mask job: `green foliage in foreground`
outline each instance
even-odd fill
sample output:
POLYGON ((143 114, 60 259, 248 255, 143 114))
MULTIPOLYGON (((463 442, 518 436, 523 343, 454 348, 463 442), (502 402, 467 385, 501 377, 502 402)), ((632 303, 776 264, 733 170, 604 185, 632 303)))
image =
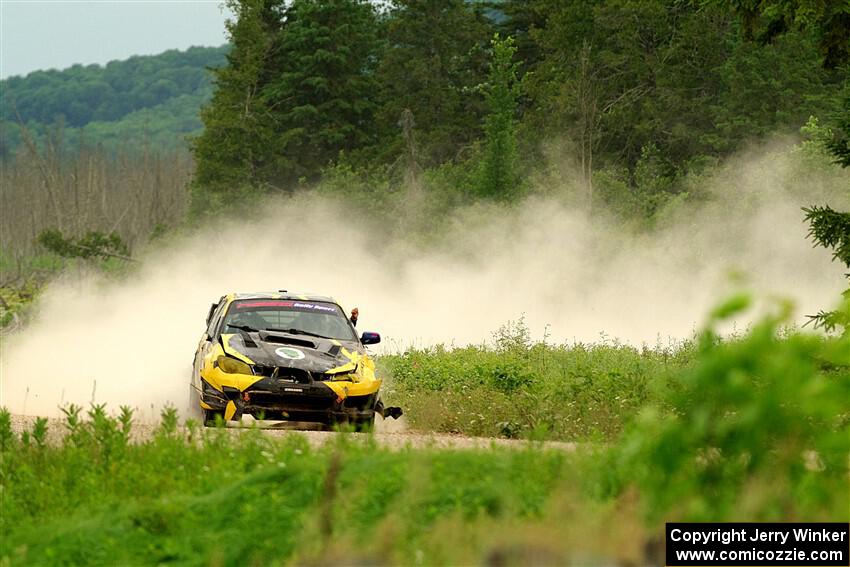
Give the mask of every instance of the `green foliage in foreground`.
POLYGON ((1 556, 16 564, 152 564, 171 561, 180 564, 276 564, 331 552, 335 546, 346 547, 346 562, 385 560, 406 563, 423 554, 429 564, 453 559, 432 547, 434 528, 447 521, 487 522, 495 519, 534 524, 546 514, 551 498, 572 468, 565 453, 537 450, 425 451, 380 449, 367 436, 351 442, 345 437, 320 449, 311 448, 303 437, 270 438, 257 431, 177 430, 172 413, 166 413, 157 431, 145 443, 129 444, 129 412, 110 419, 101 407, 94 407, 83 422, 76 407, 67 412, 67 434, 59 446, 48 445, 43 420, 20 438, 10 432, 8 412, 0 414, 3 500, 0 506, 1 556), (391 549, 382 548, 389 539, 369 539, 384 529, 396 533, 391 549))
MULTIPOLYGON (((57 440, 42 418, 21 435, 13 432, 8 412, 0 410, 0 561, 12 564, 150 564, 168 562, 185 565, 376 563, 402 564, 659 563, 658 548, 664 521, 847 521, 850 439, 850 338, 778 332, 786 317, 782 314, 762 321, 746 336, 723 342, 709 328, 687 352, 688 363, 668 363, 667 387, 631 402, 641 410, 608 444, 586 443, 573 453, 533 444, 478 450, 383 448, 372 437, 346 433, 316 449, 303 436, 272 437, 257 431, 200 430, 193 423, 179 429, 175 410, 166 410, 157 429, 142 441, 132 443, 132 413, 126 408, 115 418, 96 405, 83 420, 78 407, 66 408, 66 435, 57 440)), ((599 400, 629 389, 611 384, 630 384, 628 364, 642 357, 614 348, 596 353, 601 361, 624 367, 621 375, 590 374, 584 380, 599 384, 599 400)), ((518 396, 538 379, 533 375, 479 372, 481 393, 503 392, 518 396)), ((422 375, 422 387, 435 398, 463 385, 463 375, 477 371, 472 365, 456 376, 422 375)), ((498 349, 515 357, 542 355, 524 342, 528 335, 508 332, 497 336, 498 349)), ((746 308, 747 297, 737 297, 712 313, 717 321, 746 308)), ((577 367, 588 360, 574 351, 549 364, 577 367)), ((556 403, 567 406, 576 399, 565 396, 556 403)), ((485 354, 483 366, 499 364, 485 354)), ((646 363, 660 369, 661 359, 646 363)))
MULTIPOLYGON (((830 389, 825 399, 850 400, 850 334, 841 339, 793 333, 776 338, 785 319, 768 320, 745 336, 722 340, 702 338, 674 345, 637 348, 609 341, 593 344, 555 345, 531 341, 523 320, 506 324, 495 334, 493 343, 449 349, 442 346, 409 350, 401 354, 381 357, 378 364, 387 377, 386 394, 391 403, 405 408, 407 421, 414 430, 534 439, 614 441, 650 407, 659 415, 680 415, 684 396, 696 395, 687 388, 693 375, 706 360, 730 358, 734 372, 745 372, 737 378, 753 380, 741 386, 756 392, 767 387, 776 388, 776 403, 805 399, 811 392, 797 392, 801 385, 821 381, 830 389), (773 378, 758 367, 764 358, 772 360, 773 378)), ((712 371, 700 386, 709 392, 711 403, 718 403, 726 391, 712 371)), ((721 319, 749 306, 748 297, 740 296, 714 315, 721 319)), ((845 300, 834 313, 837 318, 850 315, 850 302, 845 300)), ((743 407, 740 411, 763 413, 769 410, 754 405, 743 407)), ((843 403, 844 421, 850 420, 850 404, 843 403)), ((824 411, 839 411, 829 403, 824 406, 824 411)), ((766 401, 759 395, 752 398, 753 403, 766 401)), ((727 384, 730 389, 738 386, 737 379, 727 384)))
MULTIPOLYGON (((702 334, 693 365, 677 377, 678 388, 667 400, 672 406, 671 410, 649 405, 620 440, 604 470, 614 472, 619 489, 636 484, 654 516, 672 513, 698 522, 720 517, 746 517, 764 521, 836 517, 848 519, 848 458, 850 454, 850 337, 824 339, 818 335, 793 333, 779 338, 778 329, 785 319, 786 313, 764 319, 743 338, 722 343, 710 329, 702 334)), ((748 307, 747 298, 738 296, 713 313, 718 319, 748 307)))

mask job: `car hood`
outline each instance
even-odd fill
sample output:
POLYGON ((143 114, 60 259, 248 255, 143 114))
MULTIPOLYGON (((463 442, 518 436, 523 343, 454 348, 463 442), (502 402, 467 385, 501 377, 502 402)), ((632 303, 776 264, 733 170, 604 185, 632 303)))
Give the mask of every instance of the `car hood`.
POLYGON ((261 331, 221 335, 223 348, 226 353, 246 361, 253 365, 270 368, 278 367, 302 369, 317 374, 353 372, 365 352, 359 342, 328 339, 280 332, 261 331))

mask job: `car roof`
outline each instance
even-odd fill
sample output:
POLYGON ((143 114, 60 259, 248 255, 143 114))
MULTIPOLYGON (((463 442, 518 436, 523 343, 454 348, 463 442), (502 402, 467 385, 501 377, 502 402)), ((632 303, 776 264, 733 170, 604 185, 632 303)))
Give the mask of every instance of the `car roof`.
POLYGON ((231 293, 228 297, 231 301, 235 300, 256 299, 279 299, 296 300, 320 302, 337 303, 332 297, 284 290, 274 292, 253 292, 231 293))

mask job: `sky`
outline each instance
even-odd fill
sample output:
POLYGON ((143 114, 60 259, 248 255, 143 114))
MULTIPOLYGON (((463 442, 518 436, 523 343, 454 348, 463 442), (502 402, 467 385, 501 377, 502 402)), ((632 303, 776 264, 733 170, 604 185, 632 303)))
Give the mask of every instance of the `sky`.
POLYGON ((160 53, 169 49, 185 49, 191 46, 218 46, 226 42, 224 24, 227 15, 216 0, 0 0, 0 79, 44 69, 63 69, 76 64, 104 64, 113 60, 122 60, 134 55, 147 55, 160 53))

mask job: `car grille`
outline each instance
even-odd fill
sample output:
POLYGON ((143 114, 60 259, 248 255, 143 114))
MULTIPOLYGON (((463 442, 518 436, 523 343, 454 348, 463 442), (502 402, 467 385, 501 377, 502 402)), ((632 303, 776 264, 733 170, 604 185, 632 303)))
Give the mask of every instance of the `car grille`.
POLYGON ((284 409, 289 411, 306 410, 326 410, 331 408, 335 401, 335 397, 323 396, 313 396, 301 394, 296 394, 292 395, 284 393, 264 392, 250 392, 250 404, 253 406, 266 407, 274 409, 284 409))

